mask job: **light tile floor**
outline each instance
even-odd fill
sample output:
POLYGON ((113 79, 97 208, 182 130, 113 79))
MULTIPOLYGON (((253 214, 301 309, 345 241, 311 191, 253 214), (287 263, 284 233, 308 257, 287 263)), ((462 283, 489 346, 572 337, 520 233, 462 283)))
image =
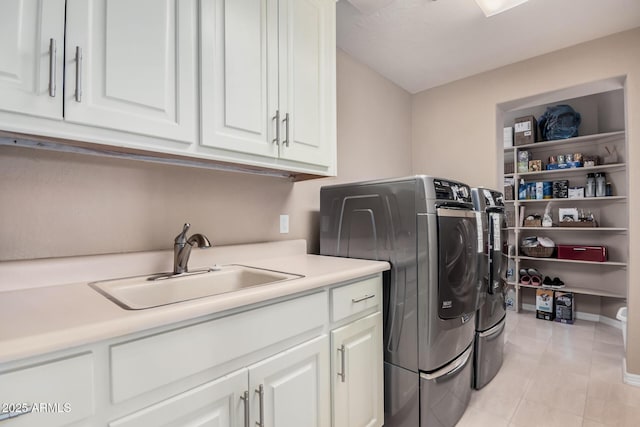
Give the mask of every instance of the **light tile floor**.
POLYGON ((457 426, 462 427, 541 427, 560 427, 640 426, 640 387, 630 386, 622 382, 623 343, 621 330, 604 324, 580 320, 570 325, 536 319, 534 313, 525 311, 520 313, 508 312, 505 336, 504 363, 499 373, 489 384, 479 391, 473 391, 469 406, 457 426))

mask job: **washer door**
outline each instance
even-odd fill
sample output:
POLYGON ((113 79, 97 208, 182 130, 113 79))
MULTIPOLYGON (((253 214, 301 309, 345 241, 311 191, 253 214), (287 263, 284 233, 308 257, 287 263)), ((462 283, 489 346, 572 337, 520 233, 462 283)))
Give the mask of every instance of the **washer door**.
POLYGON ((438 295, 439 299, 438 310, 441 319, 451 319, 474 313, 477 308, 479 292, 477 276, 478 272, 478 248, 483 249, 483 236, 479 215, 469 209, 437 208, 438 226, 438 295))

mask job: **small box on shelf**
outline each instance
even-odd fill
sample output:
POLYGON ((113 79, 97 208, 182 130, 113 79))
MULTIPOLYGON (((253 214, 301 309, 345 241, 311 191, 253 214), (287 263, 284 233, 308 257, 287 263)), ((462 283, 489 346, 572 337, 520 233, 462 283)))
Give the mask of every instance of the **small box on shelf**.
POLYGON ((584 187, 570 187, 568 190, 568 198, 571 199, 575 199, 584 198, 585 196, 584 187))
POLYGON ((599 262, 606 262, 608 257, 607 254, 607 248, 603 246, 568 245, 558 245, 558 259, 599 262))
POLYGON ((509 148, 513 146, 513 127, 505 127, 503 130, 503 138, 504 148, 509 148))
POLYGON ((517 172, 520 173, 528 172, 529 170, 529 161, 533 159, 532 158, 531 153, 525 150, 519 150, 517 154, 517 172))
POLYGON ((534 116, 530 115, 522 117, 515 119, 514 128, 514 141, 516 146, 522 145, 529 144, 536 142, 537 132, 537 122, 534 116))
POLYGON ((539 172, 543 170, 542 165, 542 161, 540 160, 530 160, 528 164, 528 170, 531 172, 539 172))
POLYGON ((505 184, 504 187, 503 192, 504 190, 504 200, 508 201, 513 200, 514 200, 514 187, 513 185, 505 184))
POLYGON ((555 198, 568 198, 568 187, 569 181, 567 180, 555 180, 557 181, 553 181, 552 188, 553 186, 552 194, 554 199, 555 198))

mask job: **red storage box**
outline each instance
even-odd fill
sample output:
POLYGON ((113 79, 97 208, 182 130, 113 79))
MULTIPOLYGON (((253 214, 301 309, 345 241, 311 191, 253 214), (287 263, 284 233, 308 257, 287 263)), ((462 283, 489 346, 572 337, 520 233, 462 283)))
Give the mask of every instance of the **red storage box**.
POLYGON ((588 261, 603 262, 607 261, 607 251, 606 247, 600 246, 569 245, 568 245, 557 245, 557 258, 560 259, 577 260, 588 261))

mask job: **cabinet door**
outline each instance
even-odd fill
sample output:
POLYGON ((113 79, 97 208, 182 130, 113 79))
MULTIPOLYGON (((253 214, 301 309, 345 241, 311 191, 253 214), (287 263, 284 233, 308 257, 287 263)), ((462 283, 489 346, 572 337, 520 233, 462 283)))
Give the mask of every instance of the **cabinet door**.
POLYGON ((0 109, 43 117, 62 119, 64 33, 65 13, 65 0, 1 0, 0 5, 0 109))
POLYGON ((90 425, 91 417, 96 413, 94 390, 94 363, 92 354, 86 353, 6 372, 0 373, 0 422, 3 427, 53 427, 90 425))
POLYGON ((180 394, 139 411, 109 423, 109 427, 165 426, 198 427, 210 426, 231 427, 242 427, 246 425, 245 420, 247 413, 244 406, 250 404, 243 399, 247 388, 247 369, 242 369, 233 373, 180 394))
POLYGON ((378 312, 331 332, 333 361, 332 365, 333 401, 334 406, 333 421, 333 427, 366 427, 381 426, 383 422, 383 373, 382 350, 382 314, 378 312))
POLYGON ((325 335, 281 353, 249 368, 249 390, 252 396, 250 425, 286 427, 328 427, 330 423, 328 337, 325 335))
POLYGON ((335 128, 335 0, 280 0, 279 5, 279 78, 282 145, 280 155, 284 159, 324 166, 330 166, 334 156, 336 136, 335 128))
POLYGON ((201 72, 202 108, 201 113, 202 145, 277 158, 278 152, 277 144, 273 142, 277 122, 273 119, 278 108, 277 79, 277 2, 262 0, 201 0, 201 72))
POLYGON ((195 0, 67 0, 66 70, 65 91, 65 120, 72 122, 191 143, 195 142, 197 133, 196 94, 197 80, 196 7, 195 0))

